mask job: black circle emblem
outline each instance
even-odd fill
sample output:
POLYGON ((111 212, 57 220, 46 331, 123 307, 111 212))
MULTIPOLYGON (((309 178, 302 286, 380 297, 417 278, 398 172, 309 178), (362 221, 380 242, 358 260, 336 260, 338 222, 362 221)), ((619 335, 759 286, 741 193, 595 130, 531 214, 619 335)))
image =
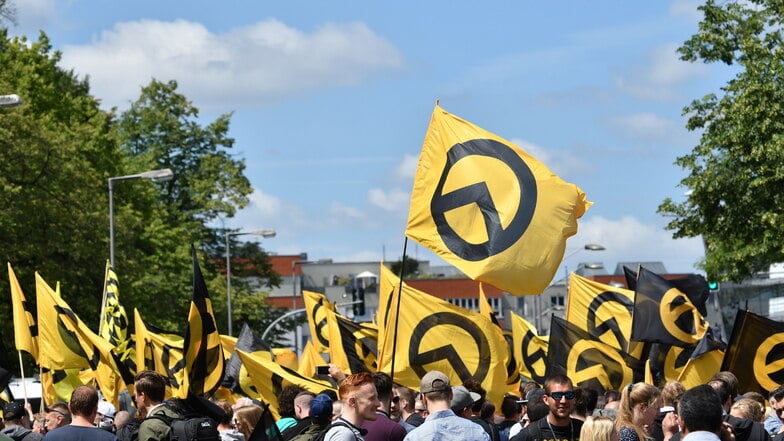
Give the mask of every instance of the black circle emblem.
POLYGON ((537 198, 537 190, 535 178, 529 167, 513 149, 503 143, 489 139, 477 139, 453 145, 447 153, 447 160, 431 201, 431 215, 444 244, 457 256, 468 261, 479 261, 503 252, 519 240, 529 226, 534 214, 537 198), (482 181, 442 195, 442 193, 451 169, 458 161, 473 155, 486 156, 499 160, 508 166, 518 181, 520 189, 520 202, 516 213, 506 229, 503 228, 500 217, 486 183, 482 181), (478 244, 468 243, 449 224, 446 219, 446 212, 470 204, 477 204, 482 214, 487 232, 488 241, 478 244))
POLYGON ((630 318, 634 307, 632 300, 618 292, 606 291, 595 297, 589 306, 586 319, 587 331, 593 336, 598 337, 610 331, 615 338, 617 347, 625 351, 628 351, 628 341, 621 328, 616 317, 600 317, 600 310, 610 302, 616 303, 623 307, 628 312, 630 318))
POLYGON ((482 383, 489 372, 491 364, 491 351, 489 343, 483 331, 467 317, 449 312, 438 312, 425 317, 417 324, 412 333, 409 348, 409 363, 413 370, 421 377, 427 372, 425 365, 444 360, 451 364, 456 374, 464 381, 471 377, 482 383), (461 329, 468 335, 472 337, 476 345, 476 348, 461 348, 459 352, 451 343, 431 350, 420 353, 420 345, 425 339, 428 332, 439 326, 449 326, 461 329), (460 354, 473 350, 478 353, 476 370, 472 373, 464 363, 460 354))

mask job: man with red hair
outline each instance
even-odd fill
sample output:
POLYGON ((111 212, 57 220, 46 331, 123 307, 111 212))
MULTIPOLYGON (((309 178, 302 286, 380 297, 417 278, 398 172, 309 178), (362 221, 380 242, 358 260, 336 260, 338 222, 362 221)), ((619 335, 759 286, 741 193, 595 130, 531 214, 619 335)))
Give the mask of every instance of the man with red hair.
POLYGON ((372 421, 377 418, 376 409, 381 405, 376 389, 373 377, 370 373, 364 372, 347 376, 341 383, 339 387, 339 396, 343 404, 343 408, 341 416, 331 424, 324 437, 324 441, 364 441, 363 435, 367 432, 361 427, 365 421, 372 421))

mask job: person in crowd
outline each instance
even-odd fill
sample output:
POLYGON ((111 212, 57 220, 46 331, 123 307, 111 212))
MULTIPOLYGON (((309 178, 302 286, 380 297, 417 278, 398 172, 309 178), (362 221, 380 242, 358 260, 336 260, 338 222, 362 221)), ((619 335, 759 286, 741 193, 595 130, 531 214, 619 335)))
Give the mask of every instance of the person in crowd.
POLYGON ((737 378, 730 372, 723 371, 718 374, 714 375, 714 379, 708 383, 717 393, 720 397, 725 421, 731 425, 736 441, 765 441, 770 437, 761 423, 744 418, 739 418, 729 414, 730 409, 734 402, 733 390, 737 390, 737 378), (726 378, 730 381, 725 381, 726 378))
POLYGON ((481 426, 465 418, 457 416, 451 408, 453 393, 449 378, 442 372, 433 370, 425 374, 420 381, 420 391, 423 403, 428 411, 428 415, 423 424, 407 434, 405 441, 421 441, 437 439, 443 441, 459 440, 468 441, 489 441, 490 437, 481 426))
POLYGON ((157 415, 162 415, 169 418, 175 418, 180 415, 165 402, 166 380, 160 373, 150 370, 143 370, 134 377, 134 388, 136 407, 145 417, 139 426, 138 441, 164 441, 169 439, 171 430, 170 426, 165 422, 159 419, 150 417, 157 415))
POLYGON ((519 424, 523 411, 523 406, 518 397, 511 395, 506 395, 501 402, 501 413, 503 416, 503 420, 495 426, 499 434, 499 439, 502 441, 508 441, 510 437, 510 430, 512 426, 519 424))
POLYGON ((305 417, 309 414, 309 409, 310 401, 316 395, 297 385, 290 385, 283 388, 278 397, 278 411, 280 418, 276 423, 278 429, 281 434, 287 429, 295 425, 297 421, 305 417))
POLYGON ((221 441, 245 441, 244 435, 241 432, 237 431, 234 425, 234 412, 230 403, 225 400, 216 400, 215 403, 223 411, 223 415, 219 421, 217 421, 217 427, 221 441))
POLYGON ((113 404, 105 400, 101 399, 98 403, 98 409, 95 421, 95 425, 100 428, 113 432, 115 431, 114 417, 116 413, 116 409, 113 404))
POLYGON ((123 410, 121 410, 116 413, 114 420, 115 429, 115 433, 119 433, 117 432, 130 421, 132 417, 130 412, 123 410))
POLYGON ((36 433, 45 434, 45 430, 46 416, 44 413, 36 413, 33 417, 33 421, 31 430, 36 433))
POLYGON ((251 404, 234 410, 234 415, 235 429, 242 434, 245 440, 250 440, 251 435, 262 416, 263 412, 263 408, 255 404, 251 404))
POLYGON ((654 441, 665 441, 665 431, 669 434, 666 437, 669 438, 674 432, 678 431, 677 422, 677 413, 675 413, 680 396, 685 392, 685 388, 681 382, 674 380, 670 380, 664 385, 661 391, 661 406, 659 414, 654 421, 651 430, 651 436, 654 441))
POLYGON ((452 387, 452 399, 450 403, 450 408, 456 415, 467 419, 471 419, 471 409, 475 401, 482 399, 480 395, 474 392, 469 391, 465 386, 460 385, 452 387))
POLYGON ((701 385, 686 391, 680 399, 678 407, 678 418, 680 430, 684 441, 719 441, 723 426, 722 418, 723 414, 722 403, 718 395, 710 385, 701 385))
POLYGON ((98 405, 99 397, 98 392, 94 387, 82 385, 75 388, 72 393, 69 403, 69 407, 72 417, 71 423, 58 429, 47 432, 44 439, 48 441, 81 441, 85 440, 96 441, 117 441, 117 437, 112 432, 100 429, 94 425, 98 411, 98 405))
POLYGON ((582 394, 582 402, 584 402, 585 409, 584 414, 583 420, 587 417, 593 415, 593 414, 597 407, 598 401, 598 391, 592 388, 586 387, 581 388, 582 394))
POLYGON ((296 395, 294 402, 295 423, 284 430, 281 434, 283 440, 286 441, 303 432, 311 426, 310 411, 310 406, 315 394, 309 391, 303 391, 296 395))
POLYGON ((303 432, 293 437, 290 441, 309 441, 320 433, 329 426, 332 421, 333 401, 331 397, 324 393, 320 393, 312 400, 309 413, 310 426, 303 432))
MULTIPOLYGON (((545 439, 563 441, 578 441, 583 421, 570 417, 576 395, 571 378, 561 374, 556 374, 548 377, 545 382, 545 394, 542 401, 548 406, 549 411, 546 416, 530 424, 511 439, 513 441, 532 441, 545 439)), ((532 410, 529 406, 529 414, 532 410)))
POLYGON ((40 441, 44 435, 32 431, 28 413, 25 409, 23 405, 14 400, 3 407, 3 417, 5 426, 0 433, 8 436, 15 441, 40 441))
POLYGON ((764 423, 764 427, 771 436, 774 436, 782 432, 784 416, 784 384, 771 390, 768 397, 770 408, 770 414, 764 423))
POLYGON ((619 441, 619 437, 613 418, 598 416, 597 417, 589 416, 586 419, 581 429, 579 441, 619 441))
POLYGON ((418 394, 415 400, 415 413, 416 413, 421 416, 423 420, 424 423, 424 419, 428 416, 428 411, 422 399, 422 397, 421 393, 419 394, 418 394))
POLYGON ((424 418, 415 412, 416 394, 414 390, 404 386, 397 386, 396 391, 397 389, 398 402, 397 406, 400 417, 399 423, 406 428, 407 432, 412 430, 423 422, 424 418))
POLYGON ((365 421, 371 421, 377 418, 376 410, 381 404, 377 393, 373 376, 366 372, 348 375, 339 385, 339 396, 343 404, 343 410, 340 417, 331 423, 325 435, 324 441, 364 441, 364 435, 368 432, 361 427, 365 421))
POLYGON ((480 415, 479 413, 478 419, 473 419, 471 420, 483 427, 490 436, 491 441, 500 441, 500 436, 495 424, 495 406, 489 399, 485 399, 482 405, 480 415))
POLYGON ((621 441, 645 441, 649 436, 649 430, 659 413, 661 405, 661 392, 657 387, 646 383, 632 383, 622 390, 618 412, 615 421, 617 430, 621 441))
POLYGON ((372 420, 365 420, 361 427, 367 430, 367 434, 364 437, 366 441, 402 441, 408 432, 405 428, 396 422, 390 419, 390 408, 394 385, 390 376, 382 372, 377 372, 372 374, 380 405, 376 410, 376 418, 372 420))
POLYGON ((500 441, 500 437, 494 421, 492 420, 495 410, 495 406, 486 399, 486 391, 479 381, 469 377, 462 385, 469 391, 478 394, 479 399, 475 400, 471 407, 471 414, 469 419, 473 422, 483 427, 490 437, 491 441, 500 441), (484 417, 482 416, 483 408, 486 413, 484 417), (492 410, 488 410, 488 406, 492 406, 492 410), (487 415, 491 416, 488 419, 487 415))
POLYGON ((525 427, 532 422, 544 417, 549 411, 549 407, 542 401, 545 394, 545 390, 537 387, 535 388, 529 388, 525 396, 525 399, 520 401, 524 404, 523 408, 524 412, 521 417, 520 422, 510 427, 509 434, 510 439, 515 436, 525 427))
POLYGON ((62 427, 71 423, 71 414, 67 403, 61 402, 57 402, 47 408, 45 421, 44 432, 48 432, 57 428, 62 427))
POLYGON ((734 402, 730 409, 730 415, 740 418, 749 419, 761 423, 765 420, 765 412, 763 406, 755 400, 750 398, 743 398, 734 402))
POLYGON ((615 420, 619 403, 620 395, 619 391, 615 390, 606 390, 603 396, 604 404, 599 408, 594 410, 592 416, 604 416, 615 420))
POLYGON ((575 388, 576 397, 574 401, 574 405, 572 409, 571 417, 585 421, 587 409, 587 404, 583 395, 584 390, 581 388, 575 388))

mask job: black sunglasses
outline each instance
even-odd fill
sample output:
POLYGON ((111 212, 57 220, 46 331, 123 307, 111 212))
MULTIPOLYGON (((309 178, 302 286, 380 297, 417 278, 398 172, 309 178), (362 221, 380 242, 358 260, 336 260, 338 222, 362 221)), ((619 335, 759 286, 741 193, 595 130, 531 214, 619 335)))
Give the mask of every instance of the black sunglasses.
POLYGON ((566 392, 554 392, 548 395, 552 398, 556 400, 560 400, 563 398, 567 398, 565 399, 570 400, 575 399, 576 395, 574 391, 568 391, 566 392))

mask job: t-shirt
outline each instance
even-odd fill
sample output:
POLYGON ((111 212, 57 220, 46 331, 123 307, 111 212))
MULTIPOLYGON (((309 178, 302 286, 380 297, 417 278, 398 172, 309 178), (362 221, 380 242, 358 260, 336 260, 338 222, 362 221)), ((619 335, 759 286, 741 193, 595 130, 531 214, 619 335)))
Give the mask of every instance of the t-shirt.
POLYGON ((95 427, 76 426, 72 425, 66 425, 46 433, 43 440, 50 441, 117 441, 117 437, 113 433, 106 430, 95 427))
POLYGON ((563 426, 557 426, 549 424, 547 416, 536 421, 520 431, 517 435, 511 438, 510 441, 579 441, 580 432, 583 424, 583 421, 574 418, 570 418, 570 424, 563 426))

